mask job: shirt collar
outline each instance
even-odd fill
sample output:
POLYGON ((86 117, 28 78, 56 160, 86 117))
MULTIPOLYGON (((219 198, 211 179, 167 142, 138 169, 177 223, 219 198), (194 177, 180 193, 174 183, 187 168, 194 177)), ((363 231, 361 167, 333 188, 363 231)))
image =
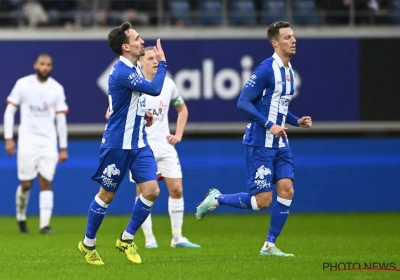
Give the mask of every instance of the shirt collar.
POLYGON ((130 61, 126 58, 122 56, 121 55, 119 60, 129 67, 131 68, 135 67, 134 66, 131 61, 130 61))
MULTIPOLYGON (((274 52, 273 56, 272 56, 277 63, 280 68, 285 66, 283 64, 283 63, 280 57, 275 53, 274 52)), ((291 63, 289 61, 288 65, 291 70, 292 68, 291 63)))

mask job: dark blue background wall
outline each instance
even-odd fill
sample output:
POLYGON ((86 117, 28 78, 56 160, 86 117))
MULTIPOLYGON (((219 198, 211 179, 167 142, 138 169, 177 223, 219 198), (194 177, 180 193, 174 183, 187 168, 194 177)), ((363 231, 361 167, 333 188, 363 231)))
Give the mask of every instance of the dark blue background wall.
MULTIPOLYGON (((400 211, 399 199, 400 195, 400 139, 291 139, 290 143, 293 151, 296 166, 295 175, 295 198, 291 212, 327 212, 370 211, 400 211)), ((184 173, 184 190, 186 213, 194 213, 195 207, 203 197, 207 189, 213 187, 219 188, 223 193, 233 193, 246 191, 245 178, 244 149, 240 139, 228 140, 186 140, 177 145, 184 173)), ((97 184, 89 179, 97 166, 98 159, 99 141, 70 141, 70 159, 65 163, 59 165, 54 182, 55 198, 54 214, 85 214, 90 203, 98 189, 97 184)), ((14 203, 15 189, 18 184, 15 158, 9 158, 1 147, 0 158, 1 182, 0 215, 14 215, 15 208, 14 203)), ((126 214, 131 212, 135 194, 134 187, 126 178, 109 210, 112 214, 126 214)), ((160 182, 161 194, 154 208, 154 213, 167 213, 167 193, 164 183, 160 182)), ((38 185, 36 181, 32 194, 28 210, 30 214, 38 214, 38 185)), ((242 210, 220 207, 215 211, 234 213, 242 210)))
MULTIPOLYGON (((168 63, 168 70, 175 81, 190 110, 190 122, 245 122, 248 118, 236 106, 238 97, 244 84, 258 64, 274 53, 267 39, 254 39, 206 40, 162 40, 168 63)), ((98 41, 0 41, 0 60, 2 64, 0 75, 3 79, 0 84, 0 99, 4 101, 0 111, 4 111, 6 99, 17 79, 29 74, 33 73, 33 63, 39 53, 47 52, 54 57, 53 77, 64 86, 70 110, 68 118, 69 123, 104 123, 104 113, 108 105, 108 99, 104 91, 104 85, 107 86, 108 75, 116 59, 105 40, 98 41)), ((296 72, 296 95, 289 109, 296 115, 311 115, 315 121, 352 121, 359 120, 359 60, 358 55, 359 41, 355 39, 299 39, 297 43, 297 53, 292 60, 293 67, 296 72), (337 96, 345 96, 344 100, 337 96)), ((149 39, 144 45, 150 46, 156 43, 149 39)), ((4 115, 0 114, 0 123, 4 115)))

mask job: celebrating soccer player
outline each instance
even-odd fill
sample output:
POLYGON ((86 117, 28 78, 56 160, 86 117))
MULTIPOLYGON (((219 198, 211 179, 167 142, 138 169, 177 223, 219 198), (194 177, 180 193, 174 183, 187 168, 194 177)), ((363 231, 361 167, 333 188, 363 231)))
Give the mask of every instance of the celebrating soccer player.
POLYGON ((159 38, 157 42, 157 47, 154 47, 155 56, 159 64, 157 72, 151 83, 145 79, 138 59, 144 54, 144 42, 133 28, 130 23, 126 22, 119 27, 112 29, 108 36, 108 43, 111 49, 115 54, 120 55, 120 59, 114 66, 109 76, 108 89, 110 117, 103 135, 100 152, 100 161, 99 166, 92 178, 102 186, 89 207, 86 231, 83 239, 77 246, 89 264, 100 265, 104 264, 95 248, 96 242, 96 234, 104 218, 107 208, 112 201, 117 190, 126 173, 130 170, 133 178, 143 192, 133 207, 133 213, 125 230, 116 241, 116 246, 120 251, 125 253, 129 261, 136 263, 142 262, 132 238, 150 213, 153 205, 159 193, 159 189, 157 181, 157 168, 155 158, 148 144, 145 131, 145 126, 151 126, 154 121, 153 114, 146 110, 146 94, 158 96, 161 92, 166 74, 167 65, 159 38))

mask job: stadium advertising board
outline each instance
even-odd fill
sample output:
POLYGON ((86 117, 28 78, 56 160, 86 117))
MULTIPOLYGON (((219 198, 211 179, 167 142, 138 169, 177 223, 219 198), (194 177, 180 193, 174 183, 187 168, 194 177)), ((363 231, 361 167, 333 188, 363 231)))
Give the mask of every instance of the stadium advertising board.
MULTIPOLYGON (((247 117, 236 107, 237 99, 246 80, 250 77, 253 70, 261 61, 272 54, 272 49, 267 40, 253 39, 226 39, 224 40, 164 40, 163 45, 168 62, 168 73, 175 81, 189 108, 191 122, 234 122, 247 121, 247 117)), ((108 100, 106 96, 108 75, 116 58, 109 49, 106 41, 59 41, 3 41, 0 45, 0 56, 4 66, 0 70, 0 74, 3 78, 0 84, 1 99, 5 100, 17 79, 32 72, 32 65, 37 55, 44 52, 50 54, 54 59, 53 77, 64 86, 70 110, 68 119, 70 123, 103 123, 108 100)), ((359 120, 358 57, 358 39, 300 39, 298 43, 298 54, 291 60, 297 77, 297 91, 291 105, 291 111, 298 115, 308 114, 318 121, 342 121, 359 120)), ((147 40, 146 46, 156 43, 147 40)))

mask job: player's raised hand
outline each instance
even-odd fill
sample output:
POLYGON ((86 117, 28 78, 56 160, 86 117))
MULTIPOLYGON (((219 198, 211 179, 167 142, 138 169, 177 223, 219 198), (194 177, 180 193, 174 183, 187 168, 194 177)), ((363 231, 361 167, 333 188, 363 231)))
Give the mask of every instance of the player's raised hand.
POLYGON ((298 123, 300 127, 305 128, 311 128, 312 124, 312 120, 310 116, 303 116, 302 118, 298 119, 297 123, 298 123))
POLYGON ((68 158, 68 152, 66 148, 62 148, 61 150, 60 148, 59 155, 59 161, 60 163, 65 162, 68 158))
POLYGON ((158 61, 162 61, 166 62, 166 60, 163 49, 162 50, 160 39, 157 39, 157 42, 155 47, 154 48, 155 56, 157 60, 158 61))
POLYGON ((146 127, 149 127, 153 125, 154 121, 154 116, 152 112, 147 110, 146 111, 145 113, 146 127))
POLYGON ((286 131, 289 128, 279 126, 279 125, 274 124, 269 130, 276 138, 281 138, 279 137, 284 136, 286 138, 287 138, 286 131))
POLYGON ((174 145, 181 141, 181 137, 180 139, 178 136, 171 134, 170 133, 167 137, 169 143, 173 145, 174 145))
POLYGON ((5 148, 6 152, 8 155, 13 156, 14 155, 16 150, 15 147, 15 143, 13 139, 6 139, 5 148))

